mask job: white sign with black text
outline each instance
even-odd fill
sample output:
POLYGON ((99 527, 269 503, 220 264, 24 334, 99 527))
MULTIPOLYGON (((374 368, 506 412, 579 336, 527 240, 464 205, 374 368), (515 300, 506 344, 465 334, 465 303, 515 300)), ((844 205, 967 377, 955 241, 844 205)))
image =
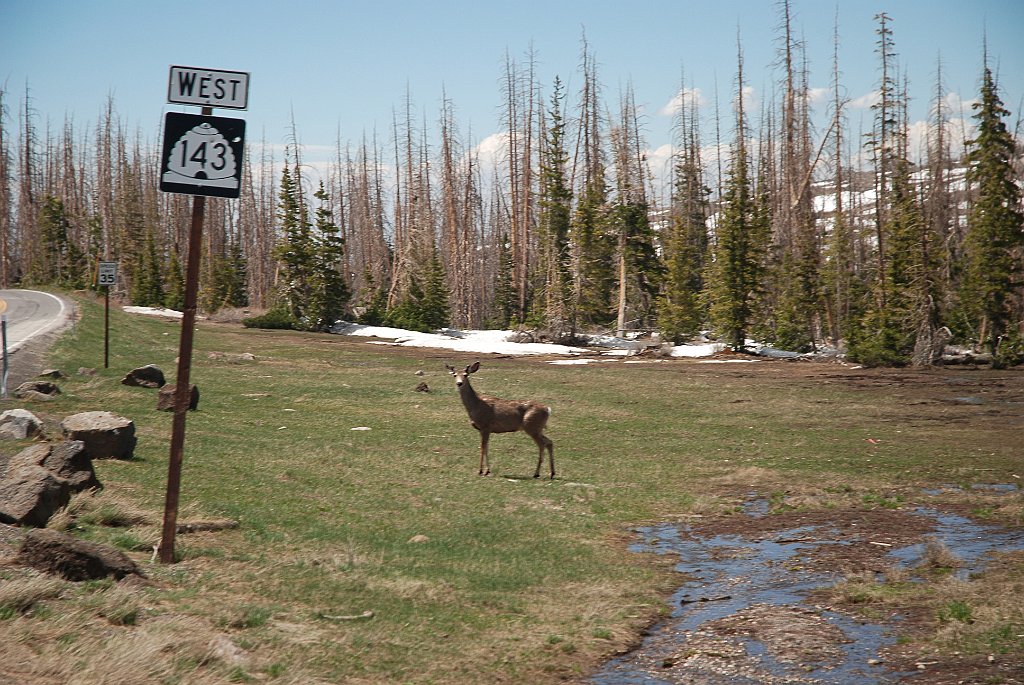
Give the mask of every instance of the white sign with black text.
POLYGON ((249 73, 245 72, 206 69, 182 66, 171 66, 168 91, 168 102, 173 103, 235 109, 246 109, 249 85, 249 73))
POLYGON ((115 262, 100 262, 98 272, 97 285, 101 286, 112 287, 117 285, 117 268, 118 264, 115 262))

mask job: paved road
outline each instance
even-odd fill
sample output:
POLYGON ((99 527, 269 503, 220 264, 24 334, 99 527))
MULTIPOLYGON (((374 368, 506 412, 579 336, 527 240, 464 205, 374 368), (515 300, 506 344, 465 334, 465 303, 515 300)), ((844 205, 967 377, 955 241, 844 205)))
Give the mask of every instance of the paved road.
POLYGON ((0 312, 6 320, 6 339, 8 352, 14 352, 32 338, 46 333, 58 328, 64 324, 69 314, 69 310, 61 299, 48 293, 29 290, 0 290, 0 312))

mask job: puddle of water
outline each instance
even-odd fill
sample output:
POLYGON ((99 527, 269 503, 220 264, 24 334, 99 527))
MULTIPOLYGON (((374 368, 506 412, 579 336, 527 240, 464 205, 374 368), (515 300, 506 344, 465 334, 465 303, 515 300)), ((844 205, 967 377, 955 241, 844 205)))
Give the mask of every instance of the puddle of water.
MULTIPOLYGON (((838 583, 840 574, 800 570, 799 555, 825 544, 847 544, 830 540, 829 531, 813 527, 797 528, 777 533, 769 539, 752 541, 736 536, 690 537, 689 528, 666 524, 638 529, 642 541, 630 547, 634 551, 676 555, 680 559, 676 568, 690 578, 671 598, 672 616, 655 628, 636 651, 612 661, 590 681, 596 685, 622 685, 697 682, 721 685, 743 685, 747 683, 818 683, 838 685, 854 682, 866 685, 890 683, 914 674, 890 672, 874 662, 882 648, 896 641, 887 626, 862 622, 838 612, 820 611, 803 603, 808 591, 838 583), (698 672, 676 664, 678 654, 685 653, 687 643, 699 639, 709 623, 749 609, 756 605, 801 606, 818 614, 844 635, 840 663, 790 665, 773 658, 767 646, 750 636, 739 641, 754 669, 754 673, 698 672)), ((970 519, 919 508, 917 514, 933 518, 937 525, 934 536, 965 564, 960 571, 966 575, 980 569, 989 551, 1024 549, 1024 533, 975 524, 970 519)), ((896 562, 913 567, 924 557, 925 545, 915 545, 890 552, 896 562)), ((748 500, 753 516, 762 515, 760 500, 748 500)))
POLYGON ((768 499, 752 495, 742 504, 742 510, 745 515, 756 518, 760 518, 767 515, 770 509, 770 503, 768 499))
MULTIPOLYGON (((994 551, 1011 551, 1024 549, 1024 535, 1019 531, 1007 530, 994 526, 981 525, 958 515, 941 513, 933 510, 917 509, 918 513, 935 519, 937 527, 932 537, 942 542, 964 565, 954 571, 957 578, 964 580, 981 569, 987 556, 994 551)), ((903 567, 912 568, 921 564, 924 559, 926 551, 926 544, 917 544, 894 550, 888 554, 903 567)))
MULTIPOLYGON (((975 483, 970 486, 970 490, 991 492, 999 494, 1012 494, 1017 492, 1022 489, 1018 483, 975 483)), ((952 492, 956 493, 965 491, 963 487, 953 484, 943 484, 935 488, 926 488, 921 491, 930 496, 937 496, 945 493, 952 492)))

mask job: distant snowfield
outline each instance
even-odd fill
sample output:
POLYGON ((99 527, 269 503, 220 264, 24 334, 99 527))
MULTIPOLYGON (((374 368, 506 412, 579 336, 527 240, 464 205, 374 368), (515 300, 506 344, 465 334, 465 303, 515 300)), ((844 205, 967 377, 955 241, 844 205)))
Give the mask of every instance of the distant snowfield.
MULTIPOLYGON (((424 333, 392 328, 339 323, 332 332, 347 335, 382 338, 375 344, 443 349, 466 353, 520 355, 560 355, 576 357, 602 350, 604 359, 598 358, 555 360, 551 364, 584 364, 612 360, 617 357, 626 357, 639 348, 635 341, 609 336, 595 336, 589 339, 590 347, 577 347, 551 343, 513 342, 518 332, 509 330, 465 330, 445 329, 437 333, 424 333)), ((710 356, 725 349, 725 345, 718 342, 698 345, 677 345, 672 348, 672 357, 701 357, 710 356)))
MULTIPOLYGON (((610 336, 593 336, 588 339, 590 347, 577 347, 551 343, 513 342, 518 332, 509 330, 468 330, 444 329, 436 333, 424 333, 395 328, 339 322, 332 328, 332 334, 376 338, 370 343, 383 345, 445 349, 461 353, 516 355, 520 356, 561 355, 569 359, 553 360, 552 364, 584 364, 614 361, 627 358, 640 349, 636 341, 610 336), (599 353, 601 357, 579 357, 599 353)), ((671 351, 671 357, 709 357, 727 348, 722 342, 686 345, 675 345, 671 351)), ((124 312, 181 319, 183 313, 168 309, 145 307, 123 307, 124 312)))

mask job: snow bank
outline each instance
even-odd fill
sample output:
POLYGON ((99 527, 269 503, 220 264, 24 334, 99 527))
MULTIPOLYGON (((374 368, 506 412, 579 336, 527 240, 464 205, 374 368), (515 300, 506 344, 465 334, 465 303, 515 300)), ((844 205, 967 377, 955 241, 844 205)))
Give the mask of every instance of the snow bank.
POLYGON ((473 330, 463 331, 452 329, 445 329, 437 333, 422 333, 393 328, 339 323, 331 331, 339 334, 391 339, 390 341, 373 341, 378 344, 411 347, 422 347, 447 349, 458 352, 521 355, 559 354, 572 356, 590 352, 585 348, 546 343, 525 343, 513 342, 508 339, 517 332, 497 330, 473 330))
POLYGON ((126 306, 122 308, 124 312, 160 316, 171 318, 183 318, 183 313, 175 310, 162 308, 146 307, 126 306))
MULTIPOLYGON (((519 332, 510 330, 468 330, 444 329, 435 333, 424 333, 382 326, 370 326, 340 321, 331 328, 332 334, 377 338, 372 344, 445 349, 460 353, 522 355, 561 355, 572 357, 593 353, 595 348, 606 350, 603 354, 604 359, 570 359, 551 362, 561 364, 585 364, 601 361, 611 361, 607 358, 626 358, 639 349, 638 341, 612 336, 595 336, 585 337, 588 348, 550 343, 513 342, 519 332)), ((672 347, 671 357, 707 357, 726 349, 724 343, 710 343, 677 346, 672 347)), ((182 313, 174 310, 148 307, 130 307, 123 307, 124 312, 175 318, 182 318, 182 313)))

